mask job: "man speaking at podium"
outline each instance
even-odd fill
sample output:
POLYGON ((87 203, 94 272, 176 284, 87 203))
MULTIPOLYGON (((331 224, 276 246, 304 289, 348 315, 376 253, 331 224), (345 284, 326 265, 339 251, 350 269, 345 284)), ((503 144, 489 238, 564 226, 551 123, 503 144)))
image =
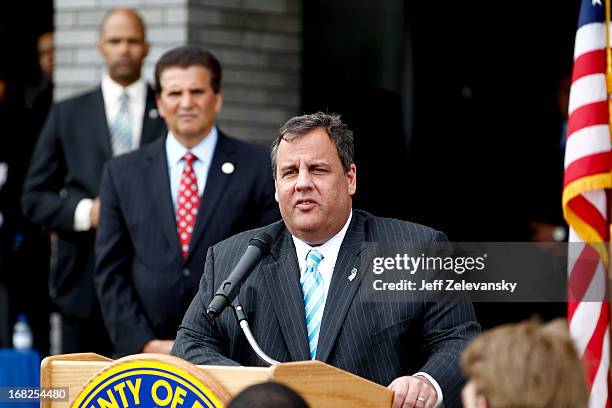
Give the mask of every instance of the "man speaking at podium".
POLYGON ((458 363, 459 352, 479 330, 470 302, 404 303, 362 302, 358 292, 366 288, 360 284, 365 271, 360 269, 359 253, 363 243, 419 242, 424 243, 444 242, 446 238, 443 234, 427 227, 403 221, 380 218, 352 208, 352 197, 356 190, 356 171, 352 133, 338 116, 318 113, 292 118, 282 126, 272 148, 272 161, 277 199, 283 220, 269 226, 234 236, 209 249, 199 290, 182 321, 172 353, 196 364, 238 365, 253 366, 263 364, 249 346, 230 310, 224 311, 212 325, 205 312, 220 282, 226 279, 252 237, 265 230, 272 236, 271 251, 256 267, 242 286, 238 299, 248 316, 253 334, 265 353, 282 362, 316 359, 389 387, 395 391, 394 407, 438 407, 443 401, 447 407, 458 406, 462 380, 458 363))

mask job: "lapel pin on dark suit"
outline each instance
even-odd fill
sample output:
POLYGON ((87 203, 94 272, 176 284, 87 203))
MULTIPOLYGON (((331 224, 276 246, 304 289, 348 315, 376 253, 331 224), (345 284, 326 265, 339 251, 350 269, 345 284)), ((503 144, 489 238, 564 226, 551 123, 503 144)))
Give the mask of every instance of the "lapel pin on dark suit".
POLYGON ((348 277, 348 279, 351 283, 355 278, 357 273, 357 269, 355 268, 353 268, 350 273, 348 277))
POLYGON ((233 163, 229 162, 226 162, 222 164, 221 169, 223 173, 228 175, 233 173, 235 169, 235 167, 233 163))
POLYGON ((150 109, 148 113, 148 117, 151 119, 155 119, 159 117, 159 113, 158 113, 157 109, 150 109))

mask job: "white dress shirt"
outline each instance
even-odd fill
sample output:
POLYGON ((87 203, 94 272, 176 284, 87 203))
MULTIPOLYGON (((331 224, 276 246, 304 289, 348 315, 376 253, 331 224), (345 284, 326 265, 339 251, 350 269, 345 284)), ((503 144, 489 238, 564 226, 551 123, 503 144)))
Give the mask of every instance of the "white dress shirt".
POLYGON ((205 186, 218 138, 218 131, 214 126, 207 136, 199 143, 191 149, 188 149, 183 145, 169 132, 166 141, 166 155, 168 163, 168 167, 172 199, 175 211, 177 205, 179 189, 183 170, 185 163, 182 157, 189 151, 197 157, 192 166, 197 178, 198 192, 201 197, 205 186))
MULTIPOLYGON (((109 130, 114 119, 120 108, 120 98, 123 92, 127 92, 131 128, 132 144, 133 149, 138 148, 140 141, 147 95, 147 86, 144 80, 141 78, 127 87, 124 87, 112 80, 106 71, 102 75, 101 87, 107 123, 109 130)), ((75 231, 88 231, 91 227, 91 209, 93 205, 93 200, 89 198, 81 200, 76 207, 74 217, 74 227, 75 231)))
MULTIPOLYGON (((338 254, 352 218, 352 209, 348 218, 342 229, 328 241, 321 245, 316 247, 311 246, 292 235, 300 270, 301 275, 305 272, 306 256, 311 249, 315 249, 323 255, 323 259, 318 265, 318 269, 324 283, 324 299, 323 308, 324 308, 338 254)), ((443 396, 441 388, 435 379, 425 372, 420 372, 413 374, 425 377, 433 386, 437 394, 438 398, 434 408, 439 408, 443 401, 443 396)))
POLYGON ((131 84, 127 87, 124 87, 112 80, 109 75, 105 72, 102 77, 101 86, 105 109, 106 117, 109 128, 109 130, 121 106, 120 100, 121 96, 124 92, 128 94, 128 104, 131 128, 132 144, 133 149, 136 149, 140 143, 143 120, 145 110, 147 93, 147 87, 145 82, 142 78, 131 84))
POLYGON ((292 236, 298 260, 301 275, 305 273, 306 257, 309 251, 315 249, 323 255, 323 259, 319 263, 317 268, 323 280, 324 286, 324 298, 323 309, 328 294, 333 272, 340 248, 345 236, 352 217, 352 209, 348 218, 342 229, 335 235, 325 243, 317 247, 313 247, 294 236, 292 236))

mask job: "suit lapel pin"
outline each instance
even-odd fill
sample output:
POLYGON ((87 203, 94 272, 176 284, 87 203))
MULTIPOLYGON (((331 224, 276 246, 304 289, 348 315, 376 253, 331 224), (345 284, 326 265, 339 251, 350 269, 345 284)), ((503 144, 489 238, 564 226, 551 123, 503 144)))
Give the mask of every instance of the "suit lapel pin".
POLYGON ((149 109, 148 115, 150 119, 154 119, 158 118, 159 114, 157 110, 158 109, 151 109, 150 111, 149 109))
POLYGON ((233 173, 235 169, 235 167, 232 163, 228 162, 225 162, 221 167, 221 169, 224 174, 228 174, 228 175, 233 173))
POLYGON ((348 279, 351 283, 355 278, 357 273, 357 269, 355 268, 353 268, 350 273, 348 277, 348 279))

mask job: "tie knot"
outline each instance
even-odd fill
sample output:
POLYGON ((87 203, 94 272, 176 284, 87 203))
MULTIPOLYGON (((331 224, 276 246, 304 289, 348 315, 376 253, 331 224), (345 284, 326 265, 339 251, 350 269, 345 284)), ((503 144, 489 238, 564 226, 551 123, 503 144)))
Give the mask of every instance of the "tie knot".
POLYGON ((120 96, 119 100, 121 104, 126 104, 128 102, 129 98, 128 94, 126 92, 122 92, 120 96))
POLYGON ((195 160, 197 160, 197 158, 193 153, 189 152, 187 152, 183 157, 183 159, 187 164, 192 165, 195 160))
POLYGON ((306 258, 306 264, 308 267, 312 267, 316 268, 321 261, 323 260, 324 256, 318 251, 313 249, 308 252, 306 258))

